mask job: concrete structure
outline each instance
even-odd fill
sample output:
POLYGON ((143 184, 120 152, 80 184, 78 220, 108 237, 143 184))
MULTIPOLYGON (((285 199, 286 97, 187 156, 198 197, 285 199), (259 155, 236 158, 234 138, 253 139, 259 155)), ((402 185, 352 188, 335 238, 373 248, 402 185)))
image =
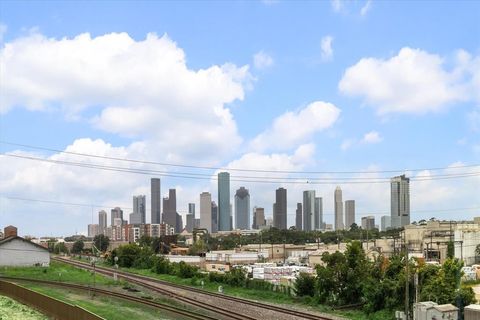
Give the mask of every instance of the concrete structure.
POLYGON ((250 229, 250 197, 248 189, 244 187, 240 187, 235 194, 235 229, 246 230, 250 229))
POLYGON ((315 197, 314 216, 314 230, 318 230, 323 229, 323 202, 321 197, 315 197))
MULTIPOLYGON (((123 210, 122 210, 118 207, 117 207, 111 210, 111 226, 115 226, 115 219, 120 219, 121 223, 119 224, 122 225, 123 223, 123 210)), ((118 226, 118 221, 117 224, 118 226)))
POLYGON ((0 241, 0 266, 34 266, 39 265, 44 266, 48 266, 50 262, 50 254, 46 248, 20 237, 14 236, 6 237, 0 241))
POLYGON ((399 228, 404 226, 410 224, 410 198, 409 179, 404 175, 399 176, 391 178, 391 224, 392 228, 399 228))
POLYGON ((381 226, 380 231, 386 231, 391 228, 391 217, 386 215, 381 217, 381 226))
POLYGON ((208 192, 204 192, 200 194, 200 228, 202 228, 207 229, 210 234, 212 231, 212 223, 211 194, 208 192))
POLYGON ((128 221, 132 224, 145 224, 146 222, 146 199, 145 195, 139 195, 137 196, 133 196, 133 212, 130 216, 130 221, 128 221))
POLYGON ((4 238, 12 237, 16 237, 18 234, 18 229, 14 226, 10 225, 4 228, 4 238))
POLYGON ((283 188, 278 188, 276 191, 276 201, 274 205, 273 220, 273 226, 278 229, 282 230, 286 230, 287 228, 287 190, 283 188))
POLYGON ((464 309, 464 320, 480 320, 480 305, 478 304, 473 304, 466 306, 464 309))
POLYGON ((303 212, 302 207, 302 203, 297 203, 296 215, 295 224, 295 228, 298 230, 303 230, 302 227, 303 212))
POLYGON ((220 172, 218 175, 218 231, 229 231, 232 229, 231 222, 231 217, 230 194, 230 174, 227 172, 220 172))
POLYGON ((335 230, 344 230, 343 207, 342 192, 341 187, 337 186, 334 193, 334 214, 335 230))
POLYGON ((92 238, 99 234, 100 234, 99 224, 89 224, 88 227, 88 237, 90 237, 92 238))
POLYGON ((303 230, 305 231, 309 231, 313 230, 314 226, 315 201, 315 191, 313 190, 308 190, 303 192, 303 230))
POLYGON ((265 227, 266 225, 265 215, 264 212, 264 208, 260 207, 254 207, 253 212, 253 220, 252 229, 261 229, 265 227))
POLYGON ((161 220, 161 183, 159 178, 151 178, 151 223, 154 224, 160 224, 161 220))
POLYGON ((99 233, 101 234, 105 234, 107 226, 107 214, 104 210, 100 210, 98 214, 98 218, 99 222, 98 221, 99 229, 99 233))
POLYGON ((362 229, 367 230, 373 230, 375 227, 375 220, 374 216, 366 216, 361 218, 361 225, 362 229))
POLYGON ((414 320, 430 320, 435 319, 458 320, 458 308, 451 304, 447 304, 439 305, 437 303, 430 301, 415 303, 413 307, 414 320))
POLYGON ((186 216, 186 230, 191 233, 196 226, 195 220, 195 203, 189 203, 188 206, 188 213, 186 216))
POLYGON ((345 203, 345 229, 350 229, 351 225, 355 223, 355 200, 346 200, 345 203))
POLYGON ((217 233, 218 231, 218 207, 214 200, 211 203, 211 215, 212 219, 211 223, 212 227, 212 233, 217 233))
POLYGON ((169 189, 169 196, 164 198, 163 199, 163 209, 162 222, 174 227, 176 233, 180 233, 183 228, 183 224, 182 217, 178 214, 177 210, 176 195, 176 189, 169 189))

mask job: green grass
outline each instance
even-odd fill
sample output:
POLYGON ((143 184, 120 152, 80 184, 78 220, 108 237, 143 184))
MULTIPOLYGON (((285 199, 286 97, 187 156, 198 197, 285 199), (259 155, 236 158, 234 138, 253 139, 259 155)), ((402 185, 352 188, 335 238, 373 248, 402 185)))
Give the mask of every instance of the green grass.
POLYGON ((174 319, 187 319, 180 316, 146 306, 126 301, 125 300, 98 295, 92 298, 88 293, 83 291, 52 287, 35 284, 23 284, 25 287, 65 302, 79 306, 108 320, 120 320, 143 319, 147 320, 152 319, 163 319, 167 320, 174 319))
POLYGON ((35 310, 28 307, 22 304, 17 302, 14 300, 4 296, 0 296, 0 320, 46 320, 49 318, 35 310))
MULTIPOLYGON (((43 280, 68 282, 86 285, 90 285, 93 284, 93 274, 89 271, 81 269, 59 262, 52 260, 49 267, 8 267, 0 268, 0 276, 21 277, 38 279, 43 280)), ((98 274, 95 274, 95 280, 96 284, 111 285, 117 284, 111 279, 98 274)))

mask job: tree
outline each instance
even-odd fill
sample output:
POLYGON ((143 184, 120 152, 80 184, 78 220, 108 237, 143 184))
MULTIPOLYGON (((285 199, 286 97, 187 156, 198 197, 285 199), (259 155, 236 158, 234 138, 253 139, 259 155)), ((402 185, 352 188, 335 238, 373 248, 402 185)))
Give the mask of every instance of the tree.
POLYGON ((314 279, 311 275, 301 272, 296 278, 294 285, 294 290, 296 295, 299 296, 314 296, 315 292, 315 283, 314 279))
POLYGON ((66 247, 64 242, 60 242, 55 244, 53 252, 56 254, 64 253, 68 253, 68 251, 67 247, 66 247))
POLYGON ((117 256, 118 258, 118 265, 121 267, 125 267, 127 268, 132 267, 136 259, 140 253, 141 249, 138 245, 134 244, 126 244, 128 245, 124 245, 117 248, 112 252, 112 256, 117 256))
POLYGON ((104 252, 108 249, 109 243, 109 238, 106 236, 102 234, 99 234, 94 237, 93 241, 96 248, 101 251, 104 252))
POLYGON ((454 251, 455 253, 454 243, 453 241, 449 241, 447 245, 447 258, 451 259, 454 258, 454 251))
POLYGON ((142 247, 151 247, 153 239, 149 236, 147 235, 142 235, 139 240, 139 246, 142 247))
POLYGON ((83 251, 84 247, 84 242, 82 240, 78 240, 74 242, 72 249, 72 253, 81 253, 83 251))

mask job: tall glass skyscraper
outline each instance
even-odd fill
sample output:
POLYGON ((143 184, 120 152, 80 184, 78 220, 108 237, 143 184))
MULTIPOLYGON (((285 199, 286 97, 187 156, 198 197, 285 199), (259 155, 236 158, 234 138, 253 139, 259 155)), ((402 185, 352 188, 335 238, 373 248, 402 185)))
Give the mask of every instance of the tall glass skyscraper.
POLYGON ((409 179, 404 175, 399 176, 391 178, 391 228, 398 228, 410 224, 410 200, 409 183, 409 179))
POLYGON ((202 192, 200 195, 200 228, 203 228, 208 230, 208 232, 212 233, 212 217, 211 194, 208 192, 202 192))
POLYGON ((236 229, 246 230, 250 229, 250 197, 248 189, 244 187, 240 187, 236 192, 235 197, 235 225, 236 229))
POLYGON ((346 200, 345 203, 345 229, 349 230, 351 226, 354 222, 355 224, 355 200, 346 200))
POLYGON ((227 172, 220 172, 218 175, 218 231, 229 231, 233 228, 231 228, 230 192, 230 174, 227 172))
POLYGON ((278 229, 283 230, 287 229, 287 190, 283 188, 278 188, 276 191, 276 201, 273 207, 274 208, 273 217, 273 226, 278 229))
POLYGON ((314 230, 318 230, 322 229, 323 221, 323 202, 321 197, 315 197, 315 202, 314 221, 314 230))
POLYGON ((160 186, 160 179, 158 178, 152 178, 151 181, 151 224, 160 224, 161 220, 161 207, 160 186))
POLYGON ((335 220, 335 230, 344 230, 343 209, 342 190, 338 185, 335 190, 334 197, 335 220))
POLYGON ((314 223, 315 201, 315 191, 313 190, 308 190, 303 192, 303 230, 305 231, 309 231, 314 230, 314 223))

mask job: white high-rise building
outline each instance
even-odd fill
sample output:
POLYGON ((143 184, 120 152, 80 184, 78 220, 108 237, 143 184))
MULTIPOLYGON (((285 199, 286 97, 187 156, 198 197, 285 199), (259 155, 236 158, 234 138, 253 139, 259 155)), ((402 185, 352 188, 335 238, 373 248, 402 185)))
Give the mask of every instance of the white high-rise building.
POLYGON ((399 228, 404 226, 410 224, 410 200, 409 183, 409 179, 404 175, 399 176, 391 178, 391 228, 399 228))
POLYGON ((386 215, 381 217, 381 230, 379 231, 386 231, 391 228, 391 217, 386 215))
POLYGON ((374 216, 366 216, 361 218, 361 225, 362 229, 367 230, 373 230, 375 227, 375 220, 374 216))
POLYGON ((355 200, 346 200, 345 203, 345 229, 349 230, 351 226, 354 222, 355 224, 355 200))
POLYGON ((211 194, 208 192, 204 192, 200 194, 200 228, 202 228, 207 229, 210 234, 212 231, 212 205, 211 194))
POLYGON ((334 197, 334 202, 335 230, 344 230, 343 209, 342 190, 338 185, 335 190, 334 197))

